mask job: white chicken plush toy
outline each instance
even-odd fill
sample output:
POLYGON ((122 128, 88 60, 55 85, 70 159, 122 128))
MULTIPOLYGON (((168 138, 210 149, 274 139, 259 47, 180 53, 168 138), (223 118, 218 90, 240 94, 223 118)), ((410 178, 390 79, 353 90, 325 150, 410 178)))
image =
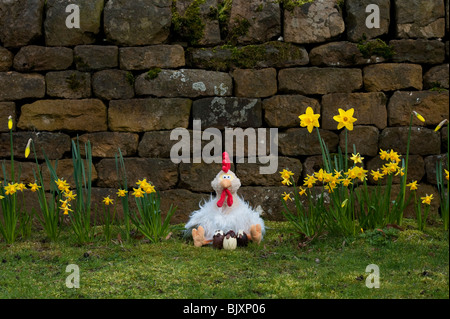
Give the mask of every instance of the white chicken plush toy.
POLYGON ((242 184, 235 174, 230 170, 231 164, 228 153, 223 153, 222 169, 211 183, 211 185, 217 195, 212 197, 202 205, 200 205, 200 209, 192 213, 188 222, 185 226, 187 232, 191 232, 196 248, 213 242, 213 236, 219 231, 224 234, 229 232, 235 234, 244 233, 249 241, 260 243, 265 232, 264 222, 257 211, 254 210, 236 193, 242 184))

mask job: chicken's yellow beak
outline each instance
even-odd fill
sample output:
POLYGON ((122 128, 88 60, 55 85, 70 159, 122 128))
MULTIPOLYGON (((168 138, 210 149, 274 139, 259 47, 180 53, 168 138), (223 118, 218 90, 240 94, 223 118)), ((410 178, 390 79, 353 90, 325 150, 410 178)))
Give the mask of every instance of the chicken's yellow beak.
POLYGON ((222 181, 221 179, 220 186, 225 189, 226 189, 230 187, 231 187, 231 181, 228 179, 223 179, 222 181))

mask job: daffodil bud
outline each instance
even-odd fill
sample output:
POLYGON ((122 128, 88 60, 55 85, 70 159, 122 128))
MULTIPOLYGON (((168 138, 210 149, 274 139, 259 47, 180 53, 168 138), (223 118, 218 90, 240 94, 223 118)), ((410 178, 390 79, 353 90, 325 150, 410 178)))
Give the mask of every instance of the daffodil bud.
POLYGON ((32 140, 31 137, 28 141, 25 151, 25 156, 27 159, 30 153, 30 148, 32 140))
POLYGON ((444 125, 449 121, 446 119, 445 119, 442 121, 436 126, 435 131, 435 132, 439 131, 442 127, 444 125))
POLYGON ((424 117, 415 111, 413 111, 413 113, 421 122, 425 122, 425 121, 424 117))
POLYGON ((348 199, 346 199, 342 202, 341 207, 341 208, 345 207, 348 201, 348 199))
POLYGON ((11 130, 12 130, 13 126, 13 122, 11 114, 8 118, 8 129, 11 130))

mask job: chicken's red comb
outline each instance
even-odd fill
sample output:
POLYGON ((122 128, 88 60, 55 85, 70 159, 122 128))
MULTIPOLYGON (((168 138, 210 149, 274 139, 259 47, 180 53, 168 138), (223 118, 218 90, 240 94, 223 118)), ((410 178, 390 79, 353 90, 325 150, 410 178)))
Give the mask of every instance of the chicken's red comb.
POLYGON ((228 153, 227 152, 223 152, 222 169, 225 173, 227 173, 231 166, 231 164, 228 153))

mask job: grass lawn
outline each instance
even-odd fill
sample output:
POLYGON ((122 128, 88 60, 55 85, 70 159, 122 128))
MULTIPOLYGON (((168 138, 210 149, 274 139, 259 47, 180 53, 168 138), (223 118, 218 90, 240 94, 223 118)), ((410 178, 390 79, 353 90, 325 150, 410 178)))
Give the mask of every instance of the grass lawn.
POLYGON ((234 251, 216 250, 211 247, 195 248, 190 240, 182 238, 179 234, 162 243, 152 244, 139 239, 131 243, 106 243, 100 239, 92 244, 80 246, 73 243, 70 232, 64 232, 58 243, 45 242, 43 233, 34 232, 32 238, 9 245, 0 242, 0 298, 181 298, 240 298, 265 298, 325 299, 333 298, 449 298, 449 237, 441 225, 428 226, 424 232, 417 231, 413 220, 405 220, 405 230, 386 229, 382 232, 373 231, 351 238, 323 236, 299 248, 299 238, 287 222, 267 222, 268 231, 261 245, 250 244, 247 248, 238 248, 234 251), (77 264, 80 270, 80 289, 70 289, 66 287, 66 267, 70 264, 77 264), (370 289, 366 287, 366 279, 370 274, 365 271, 368 264, 376 264, 380 271, 380 289, 370 289))

